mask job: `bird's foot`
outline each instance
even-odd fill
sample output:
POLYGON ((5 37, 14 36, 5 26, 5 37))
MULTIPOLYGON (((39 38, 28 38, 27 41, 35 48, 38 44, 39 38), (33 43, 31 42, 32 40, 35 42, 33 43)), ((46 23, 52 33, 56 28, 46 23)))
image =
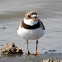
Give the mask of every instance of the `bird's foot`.
POLYGON ((34 55, 38 55, 38 53, 39 52, 35 51, 34 55))
POLYGON ((28 55, 31 54, 28 49, 26 54, 28 55))

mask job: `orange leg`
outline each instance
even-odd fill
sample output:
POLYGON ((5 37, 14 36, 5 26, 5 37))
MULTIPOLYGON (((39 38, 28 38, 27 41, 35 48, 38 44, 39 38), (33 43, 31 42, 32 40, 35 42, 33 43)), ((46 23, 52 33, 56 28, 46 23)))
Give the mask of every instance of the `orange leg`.
POLYGON ((28 40, 26 40, 27 46, 27 53, 25 54, 29 55, 30 53, 28 49, 28 40))
POLYGON ((38 54, 37 49, 38 43, 38 39, 36 42, 36 50, 34 54, 37 55, 38 54))

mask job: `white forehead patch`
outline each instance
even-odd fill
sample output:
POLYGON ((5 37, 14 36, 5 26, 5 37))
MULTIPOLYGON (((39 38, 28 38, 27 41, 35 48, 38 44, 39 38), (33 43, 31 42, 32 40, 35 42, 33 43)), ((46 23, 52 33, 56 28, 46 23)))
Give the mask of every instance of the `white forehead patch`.
POLYGON ((31 17, 37 17, 37 15, 31 15, 31 17))

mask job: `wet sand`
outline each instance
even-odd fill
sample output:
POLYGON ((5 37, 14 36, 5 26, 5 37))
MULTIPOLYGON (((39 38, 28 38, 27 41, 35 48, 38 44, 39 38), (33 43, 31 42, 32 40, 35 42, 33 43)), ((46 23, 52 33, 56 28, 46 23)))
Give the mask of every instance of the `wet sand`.
MULTIPOLYGON (((56 53, 62 53, 62 46, 61 48, 62 44, 62 34, 61 36, 62 32, 62 28, 61 30, 62 24, 62 20, 61 22, 62 18, 48 18, 46 19, 41 19, 43 22, 46 28, 46 32, 45 32, 44 36, 39 39, 38 50, 38 51, 40 54, 52 49, 52 50, 55 49, 56 51, 56 53)), ((17 46, 24 49, 23 50, 25 53, 26 51, 26 40, 25 40, 19 36, 18 37, 17 31, 17 27, 21 19, 22 21, 23 18, 22 16, 22 18, 18 18, 6 19, 0 19, 0 48, 2 48, 5 44, 9 42, 9 43, 14 42, 16 45, 17 46)), ((29 49, 31 53, 34 53, 35 51, 35 47, 36 45, 35 42, 36 44, 35 40, 29 40, 29 49)))
MULTIPOLYGON (((15 55, 5 56, 1 56, 1 53, 0 56, 0 62, 41 62, 44 60, 42 59, 47 59, 49 58, 55 60, 55 59, 60 60, 58 59, 62 60, 62 54, 53 54, 55 55, 47 54, 42 54, 49 51, 47 50, 57 50, 53 53, 62 53, 62 28, 61 30, 62 26, 62 1, 60 0, 43 0, 39 1, 41 0, 36 0, 32 1, 32 0, 31 1, 27 0, 27 1, 24 0, 20 2, 20 0, 19 1, 15 0, 9 0, 11 1, 7 0, 3 1, 4 0, 0 0, 0 50, 8 41, 9 43, 14 42, 16 45, 17 46, 21 48, 23 48, 24 55, 18 56, 20 55, 17 55, 13 56, 15 55), (24 14, 28 11, 31 11, 29 10, 33 10, 37 12, 39 16, 39 17, 43 22, 46 28, 46 30, 45 35, 41 38, 39 39, 38 52, 39 53, 41 54, 36 56, 32 55, 27 55, 29 56, 25 55, 25 54, 27 50, 26 49, 26 41, 20 37, 18 36, 16 30, 17 32, 17 27, 21 19, 22 20, 24 18, 24 14)), ((35 51, 35 45, 36 47, 35 41, 31 41, 30 39, 29 44, 29 49, 31 53, 34 53, 35 51)))
MULTIPOLYGON (((24 54, 22 55, 14 55, 6 56, 8 55, 4 56, 0 56, 0 61, 3 62, 41 62, 45 59, 49 59, 49 58, 53 60, 57 60, 55 59, 60 60, 62 60, 62 54, 41 54, 42 53, 48 52, 48 50, 50 50, 53 49, 51 50, 55 49, 56 50, 55 53, 62 53, 62 49, 60 45, 62 45, 61 40, 62 35, 60 34, 62 33, 60 27, 61 29, 62 24, 61 26, 61 22, 62 18, 54 18, 42 19, 42 20, 45 24, 46 28, 46 32, 44 36, 39 40, 38 51, 40 54, 41 55, 34 56, 36 55, 25 55, 26 51, 26 41, 17 35, 16 31, 18 24, 20 20, 21 19, 23 18, 14 18, 12 19, 1 19, 0 24, 0 35, 1 33, 0 38, 0 48, 2 48, 8 41, 9 43, 13 42, 17 45, 16 46, 23 48, 23 50, 24 54), (53 22, 58 22, 59 19, 59 23, 54 23, 54 25, 53 22), (58 44, 59 39, 60 39, 60 43, 58 44), (47 20, 48 20, 48 22, 44 21, 47 20), (55 29, 55 27, 56 25, 57 28, 55 29), (53 28, 52 27, 52 23, 53 25, 53 28), (54 29, 53 31, 52 29, 53 29, 54 29)), ((31 53, 34 53, 35 51, 35 42, 31 41, 29 41, 29 49, 31 53)))
POLYGON ((57 60, 62 60, 62 54, 52 54, 54 55, 50 54, 52 55, 48 54, 42 54, 38 55, 20 55, 22 56, 18 55, 14 56, 15 55, 9 56, 0 57, 0 62, 43 62, 44 59, 48 59, 57 60))

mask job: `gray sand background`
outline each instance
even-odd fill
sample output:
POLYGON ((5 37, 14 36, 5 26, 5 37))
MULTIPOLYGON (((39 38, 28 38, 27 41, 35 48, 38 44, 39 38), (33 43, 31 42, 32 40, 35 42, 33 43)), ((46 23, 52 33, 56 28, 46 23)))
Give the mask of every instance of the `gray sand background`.
MULTIPOLYGON (((38 14, 39 15, 38 18, 40 18, 43 22, 45 26, 46 30, 45 35, 41 38, 39 39, 38 52, 41 54, 46 53, 44 52, 48 52, 48 50, 56 50, 55 54, 56 53, 62 53, 62 0, 40 0, 42 1, 38 0, 32 0, 34 1, 30 0, 0 0, 0 48, 2 48, 7 42, 11 42, 9 43, 13 42, 17 45, 16 46, 23 48, 23 52, 26 53, 26 41, 20 37, 18 36, 16 30, 17 32, 17 27, 20 21, 21 20, 23 19, 26 12, 32 10, 36 11, 38 14)), ((29 43, 29 50, 32 52, 30 53, 34 53, 35 51, 35 45, 36 47, 35 41, 30 40, 29 43)), ((10 60, 11 62, 11 59, 15 58, 15 61, 16 59, 17 58, 18 58, 16 62, 18 62, 18 60, 19 59, 20 61, 20 58, 23 59, 21 58, 23 57, 24 58, 27 60, 26 57, 25 58, 24 56, 21 57, 10 57, 11 58, 8 57, 0 58, 0 60, 3 60, 0 62, 4 62, 7 58, 7 62, 10 60)), ((42 57, 40 57, 44 55, 40 55, 39 59, 40 58, 42 58, 42 57)), ((35 56, 30 56, 28 57, 33 57, 35 58, 35 56)), ((62 56, 60 55, 59 55, 60 57, 62 56)), ((45 58, 44 56, 43 58, 43 59, 45 58)), ((40 62, 42 60, 38 61, 40 62)), ((38 57, 37 55, 36 57, 38 57)), ((33 59, 35 60, 37 59, 33 59)), ((30 61, 27 61, 28 62, 30 61)))

